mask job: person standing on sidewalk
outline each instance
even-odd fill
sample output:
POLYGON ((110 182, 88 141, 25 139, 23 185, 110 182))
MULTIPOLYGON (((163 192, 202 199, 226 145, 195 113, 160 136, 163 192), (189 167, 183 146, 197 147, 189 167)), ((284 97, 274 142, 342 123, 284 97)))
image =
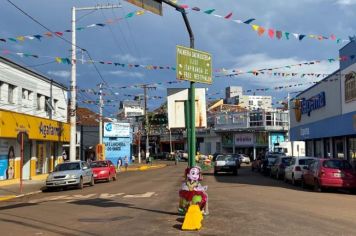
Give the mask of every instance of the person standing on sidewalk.
POLYGON ((127 171, 128 165, 128 158, 126 155, 124 159, 125 171, 127 171))
POLYGON ((117 162, 117 169, 119 173, 121 171, 120 167, 121 169, 122 161, 120 157, 117 162))

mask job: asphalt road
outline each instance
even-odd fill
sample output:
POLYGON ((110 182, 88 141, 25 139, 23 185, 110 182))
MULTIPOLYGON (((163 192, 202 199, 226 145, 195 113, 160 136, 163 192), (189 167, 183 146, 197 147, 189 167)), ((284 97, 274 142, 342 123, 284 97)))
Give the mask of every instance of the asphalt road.
POLYGON ((0 235, 124 235, 356 235, 356 195, 338 192, 316 193, 286 184, 250 171, 249 167, 243 167, 237 177, 229 175, 214 176, 210 173, 205 173, 204 184, 208 185, 210 215, 204 218, 202 231, 196 232, 184 232, 180 230, 182 218, 177 215, 178 192, 186 162, 178 166, 170 166, 160 169, 138 172, 129 172, 120 174, 116 182, 97 184, 93 187, 87 187, 82 190, 72 190, 43 193, 9 202, 0 202, 0 235))

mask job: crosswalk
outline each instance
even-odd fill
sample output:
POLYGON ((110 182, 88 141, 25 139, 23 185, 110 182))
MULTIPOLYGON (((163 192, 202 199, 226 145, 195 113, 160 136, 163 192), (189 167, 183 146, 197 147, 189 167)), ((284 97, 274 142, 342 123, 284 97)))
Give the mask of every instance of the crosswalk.
POLYGON ((51 196, 35 199, 30 200, 27 202, 32 203, 42 203, 55 201, 58 202, 70 202, 80 200, 95 199, 93 198, 105 199, 126 198, 126 199, 130 198, 134 199, 143 198, 150 198, 158 195, 154 192, 146 192, 144 193, 129 194, 121 193, 95 193, 83 195, 84 194, 65 195, 61 195, 51 196))

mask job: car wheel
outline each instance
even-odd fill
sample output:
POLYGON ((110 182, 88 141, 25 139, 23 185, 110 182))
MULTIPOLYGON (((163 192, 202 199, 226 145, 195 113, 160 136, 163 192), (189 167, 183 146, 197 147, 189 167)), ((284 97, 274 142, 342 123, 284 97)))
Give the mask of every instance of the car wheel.
POLYGON ((296 180, 295 182, 294 174, 292 174, 292 185, 296 185, 296 180))
POLYGON ((95 184, 95 180, 93 176, 91 176, 90 186, 94 186, 95 184))
POLYGON ((80 182, 78 184, 77 188, 79 189, 83 189, 84 188, 84 184, 83 179, 84 178, 80 177, 80 182))
POLYGON ((217 171, 214 171, 214 174, 215 176, 219 174, 218 173, 217 171))
POLYGON ((111 174, 109 173, 107 180, 107 182, 110 182, 111 180, 111 174))
POLYGON ((117 179, 116 172, 115 172, 112 179, 114 180, 112 181, 116 181, 117 179))
POLYGON ((314 191, 317 192, 322 192, 322 187, 320 185, 319 181, 316 179, 315 178, 314 185, 314 191))

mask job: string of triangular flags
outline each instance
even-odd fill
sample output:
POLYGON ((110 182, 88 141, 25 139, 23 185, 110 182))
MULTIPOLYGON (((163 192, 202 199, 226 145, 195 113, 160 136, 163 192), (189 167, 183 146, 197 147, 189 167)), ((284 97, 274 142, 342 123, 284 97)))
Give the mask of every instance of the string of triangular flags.
MULTIPOLYGON (((22 35, 11 37, 0 37, 0 42, 6 43, 9 42, 18 43, 23 42, 26 40, 32 40, 36 39, 41 42, 41 39, 51 39, 55 37, 61 37, 66 33, 70 33, 73 31, 69 29, 68 30, 40 33, 29 35, 22 35)), ((107 19, 105 22, 92 24, 89 25, 76 27, 76 31, 80 32, 86 29, 95 28, 101 28, 107 26, 105 25, 109 25, 117 23, 125 19, 129 19, 135 16, 140 16, 142 15, 147 11, 143 10, 140 10, 128 13, 125 17, 119 17, 111 19, 107 19)))
MULTIPOLYGON (((249 73, 254 74, 258 74, 264 71, 270 71, 278 69, 291 69, 292 67, 311 66, 319 63, 323 61, 328 61, 326 62, 332 63, 338 61, 356 60, 356 55, 355 54, 347 56, 341 56, 337 58, 330 58, 323 60, 317 60, 289 65, 277 67, 270 68, 256 69, 248 71, 244 71, 237 69, 228 69, 222 68, 214 69, 214 72, 221 73, 225 73, 222 75, 216 75, 215 77, 233 76, 243 74, 249 73), (231 73, 228 72, 231 71, 231 73)), ((118 62, 108 61, 91 60, 77 59, 76 63, 89 64, 98 63, 104 65, 113 65, 111 66, 126 68, 131 69, 135 69, 140 68, 150 70, 170 70, 174 71, 177 69, 173 66, 151 65, 131 64, 127 63, 128 64, 118 62)), ((43 56, 35 54, 23 52, 14 52, 6 49, 0 50, 0 54, 5 55, 16 55, 20 57, 33 58, 37 59, 42 58, 52 59, 56 62, 60 64, 65 64, 70 65, 73 63, 71 59, 66 57, 52 56, 43 56)))
MULTIPOLYGON (((101 102, 98 100, 82 100, 79 102, 86 104, 98 104, 101 102)), ((106 105, 112 103, 116 103, 121 101, 123 100, 113 99, 106 99, 108 100, 103 100, 104 104, 106 105)), ((156 100, 163 99, 163 97, 159 96, 150 96, 149 95, 148 100, 156 100)), ((126 94, 123 96, 128 97, 136 97, 137 95, 126 94)))
POLYGON ((345 43, 356 40, 356 36, 351 36, 347 39, 340 38, 333 34, 327 36, 320 34, 316 34, 296 33, 288 31, 281 30, 274 28, 261 26, 256 24, 250 24, 256 20, 255 18, 250 18, 246 20, 233 19, 233 12, 229 12, 223 15, 215 14, 216 9, 209 9, 203 10, 198 7, 190 7, 185 4, 180 6, 187 10, 191 10, 193 12, 201 12, 221 19, 228 20, 234 22, 238 24, 242 24, 249 25, 252 30, 256 31, 259 36, 266 34, 269 38, 274 39, 279 39, 277 40, 284 39, 288 40, 294 36, 298 41, 302 41, 303 39, 308 38, 314 39, 320 41, 325 40, 329 40, 334 41, 337 43, 345 43))

